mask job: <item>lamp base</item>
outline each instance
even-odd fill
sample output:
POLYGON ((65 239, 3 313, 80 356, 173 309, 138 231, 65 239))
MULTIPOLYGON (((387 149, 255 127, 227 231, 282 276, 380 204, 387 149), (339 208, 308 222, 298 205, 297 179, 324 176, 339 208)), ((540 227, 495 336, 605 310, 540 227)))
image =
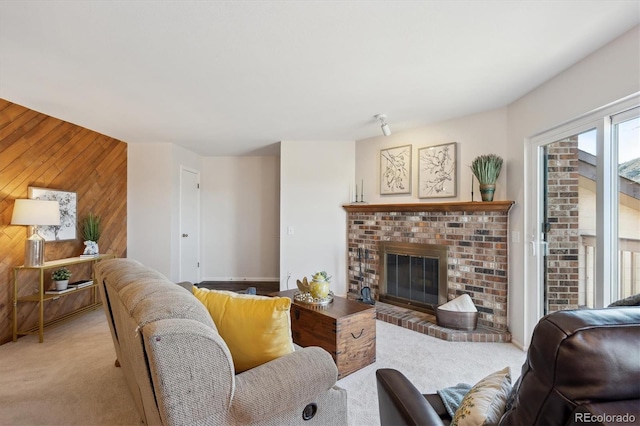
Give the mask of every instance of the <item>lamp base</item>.
POLYGON ((25 245, 25 257, 24 266, 42 266, 44 263, 44 245, 45 241, 39 234, 35 233, 26 240, 25 245))

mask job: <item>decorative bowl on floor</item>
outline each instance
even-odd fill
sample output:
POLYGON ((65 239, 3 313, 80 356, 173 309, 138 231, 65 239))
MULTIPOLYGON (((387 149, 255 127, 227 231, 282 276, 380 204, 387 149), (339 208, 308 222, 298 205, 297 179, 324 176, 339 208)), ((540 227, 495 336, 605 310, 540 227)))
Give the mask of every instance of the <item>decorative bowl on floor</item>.
POLYGON ((459 330, 468 331, 472 331, 477 328, 478 312, 464 312, 450 311, 437 308, 436 311, 436 315, 437 325, 443 327, 459 330))

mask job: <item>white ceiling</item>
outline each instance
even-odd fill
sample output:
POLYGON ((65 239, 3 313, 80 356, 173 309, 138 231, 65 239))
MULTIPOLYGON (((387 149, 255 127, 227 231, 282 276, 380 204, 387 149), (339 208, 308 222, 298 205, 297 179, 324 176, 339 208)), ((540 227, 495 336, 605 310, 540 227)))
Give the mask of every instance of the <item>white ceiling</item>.
POLYGON ((18 1, 0 0, 0 97, 131 143, 146 142, 172 142, 204 155, 256 155, 272 153, 278 141, 358 140, 382 134, 373 115, 386 112, 392 132, 507 105, 639 23, 640 0, 470 1, 18 1))

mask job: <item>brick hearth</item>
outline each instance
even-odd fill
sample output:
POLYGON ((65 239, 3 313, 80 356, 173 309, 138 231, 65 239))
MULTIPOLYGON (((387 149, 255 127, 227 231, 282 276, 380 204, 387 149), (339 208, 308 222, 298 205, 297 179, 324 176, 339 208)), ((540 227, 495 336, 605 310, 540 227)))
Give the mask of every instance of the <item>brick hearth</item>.
MULTIPOLYGON (((507 275, 508 255, 508 213, 513 202, 472 202, 358 205, 343 206, 348 213, 348 253, 349 293, 359 296, 360 288, 365 285, 370 287, 372 296, 377 300, 379 289, 379 241, 386 241, 444 245, 448 247, 448 301, 466 292, 471 297, 479 312, 478 328, 497 330, 497 336, 505 335, 509 337, 487 337, 491 339, 509 339, 488 341, 510 341, 507 325, 507 307, 508 285, 507 275), (370 258, 364 263, 361 272, 357 249, 368 250, 370 258)), ((422 327, 430 335, 443 334, 462 341, 482 341, 480 335, 493 336, 493 334, 478 334, 470 333, 464 338, 460 332, 437 327, 433 318, 430 327, 422 322, 428 320, 423 314, 407 310, 403 312, 396 309, 390 311, 380 303, 379 319, 396 324, 400 321, 407 321, 411 328, 419 332, 422 327)))
POLYGON ((483 326, 478 326, 474 331, 464 331, 441 327, 437 325, 435 316, 428 314, 396 306, 378 302, 376 306, 377 319, 434 337, 449 341, 460 342, 491 342, 506 343, 511 341, 511 334, 507 331, 488 328, 483 326))

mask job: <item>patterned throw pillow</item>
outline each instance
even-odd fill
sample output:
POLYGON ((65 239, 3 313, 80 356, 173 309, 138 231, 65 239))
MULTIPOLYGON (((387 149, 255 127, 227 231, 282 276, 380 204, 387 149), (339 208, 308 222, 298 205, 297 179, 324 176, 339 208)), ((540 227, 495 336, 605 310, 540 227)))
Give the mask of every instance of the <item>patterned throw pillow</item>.
POLYGON ((466 394, 455 415, 450 426, 469 426, 490 425, 497 424, 505 410, 506 402, 511 389, 511 381, 510 368, 508 367, 496 372, 486 377, 480 381, 466 394))

